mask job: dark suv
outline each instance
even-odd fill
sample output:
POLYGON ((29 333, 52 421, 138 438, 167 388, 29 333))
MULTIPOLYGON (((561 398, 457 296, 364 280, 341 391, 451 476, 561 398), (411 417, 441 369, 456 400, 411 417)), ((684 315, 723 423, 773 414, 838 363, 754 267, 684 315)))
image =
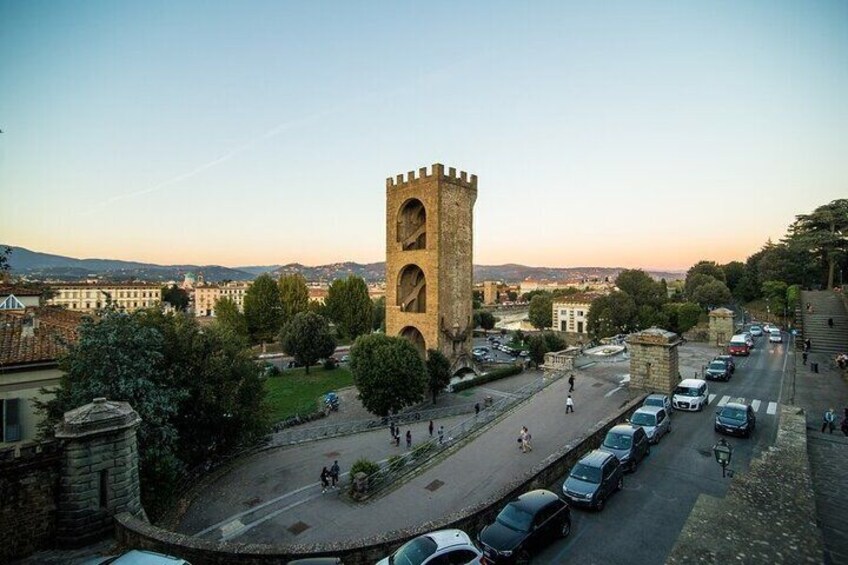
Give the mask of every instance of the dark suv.
POLYGON ((594 450, 582 458, 572 469, 569 475, 565 480, 562 487, 564 496, 572 505, 591 507, 599 511, 604 508, 606 500, 615 492, 623 488, 623 469, 617 457, 610 453, 599 450, 594 450))
POLYGON ((721 433, 746 437, 750 437, 756 426, 756 417, 752 407, 750 405, 739 402, 729 402, 717 410, 714 427, 715 431, 721 433))
POLYGON ((724 362, 727 364, 731 374, 735 373, 735 362, 732 355, 719 355, 715 357, 715 360, 719 360, 724 362))
POLYGON ((495 522, 483 528, 478 537, 483 554, 481 564, 520 563, 529 563, 530 553, 542 547, 558 537, 567 537, 571 530, 570 510, 566 502, 552 492, 540 489, 528 492, 507 504, 497 516, 495 522))
POLYGON ((722 360, 714 359, 707 367, 704 374, 705 380, 718 380, 727 381, 730 379, 731 373, 730 369, 727 363, 722 360))

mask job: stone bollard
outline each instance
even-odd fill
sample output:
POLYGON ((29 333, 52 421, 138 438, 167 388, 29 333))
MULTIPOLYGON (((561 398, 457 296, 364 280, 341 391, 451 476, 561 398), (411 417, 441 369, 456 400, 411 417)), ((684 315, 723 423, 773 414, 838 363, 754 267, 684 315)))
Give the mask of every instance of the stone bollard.
POLYGON ((484 406, 487 407, 491 407, 493 404, 493 397, 491 396, 488 396, 484 397, 484 406))
POLYGON ((354 490, 356 493, 365 494, 367 491, 367 473, 361 472, 356 473, 354 477, 354 490))

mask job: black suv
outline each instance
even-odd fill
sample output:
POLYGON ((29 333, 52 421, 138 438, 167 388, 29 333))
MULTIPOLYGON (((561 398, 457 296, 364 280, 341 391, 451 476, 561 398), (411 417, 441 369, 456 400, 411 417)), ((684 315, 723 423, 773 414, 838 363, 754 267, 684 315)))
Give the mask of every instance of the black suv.
POLYGON ((573 468, 563 484, 563 494, 567 501, 574 505, 592 507, 599 511, 604 508, 606 500, 615 492, 623 488, 623 469, 617 457, 610 453, 599 450, 594 450, 582 458, 573 468))
POLYGON ((715 360, 719 360, 724 362, 727 364, 731 374, 735 373, 735 362, 732 355, 720 355, 715 357, 715 360))
POLYGON ((478 537, 483 554, 481 564, 524 563, 529 562, 531 552, 540 548, 556 538, 569 536, 571 529, 571 521, 570 510, 566 502, 552 492, 540 489, 528 492, 507 504, 497 516, 495 522, 483 528, 478 537))
POLYGON ((715 431, 721 433, 746 437, 750 437, 756 426, 756 417, 752 407, 750 405, 738 402, 729 402, 717 410, 714 427, 715 431))
POLYGON ((731 376, 731 372, 727 363, 722 360, 714 359, 707 367, 704 375, 706 380, 719 380, 728 381, 731 376))

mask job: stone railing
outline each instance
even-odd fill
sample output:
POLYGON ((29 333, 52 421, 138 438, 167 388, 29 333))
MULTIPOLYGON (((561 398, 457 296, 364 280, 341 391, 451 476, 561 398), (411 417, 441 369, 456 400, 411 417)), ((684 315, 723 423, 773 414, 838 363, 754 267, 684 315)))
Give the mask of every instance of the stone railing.
POLYGON ((333 544, 285 545, 245 544, 205 540, 160 529, 126 513, 117 516, 116 537, 122 545, 177 555, 197 565, 257 565, 284 564, 291 560, 310 557, 337 556, 347 565, 371 565, 384 557, 413 537, 438 529, 457 528, 467 532, 472 538, 487 524, 491 522, 506 502, 529 490, 547 488, 561 480, 578 460, 589 451, 598 447, 611 427, 626 420, 641 403, 646 395, 640 395, 627 403, 610 417, 592 427, 583 438, 567 444, 503 488, 492 494, 487 500, 438 519, 407 529, 397 530, 363 540, 349 540, 333 544))

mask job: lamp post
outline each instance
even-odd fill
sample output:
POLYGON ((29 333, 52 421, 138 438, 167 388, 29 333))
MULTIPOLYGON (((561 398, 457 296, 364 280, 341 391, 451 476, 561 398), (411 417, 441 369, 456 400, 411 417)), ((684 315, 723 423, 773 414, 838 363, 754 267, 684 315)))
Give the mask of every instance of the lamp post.
MULTIPOLYGON (((723 478, 726 477, 726 469, 731 460, 733 451, 732 447, 723 437, 713 446, 713 450, 716 461, 721 465, 723 478)), ((730 474, 732 477, 732 470, 730 474)))

